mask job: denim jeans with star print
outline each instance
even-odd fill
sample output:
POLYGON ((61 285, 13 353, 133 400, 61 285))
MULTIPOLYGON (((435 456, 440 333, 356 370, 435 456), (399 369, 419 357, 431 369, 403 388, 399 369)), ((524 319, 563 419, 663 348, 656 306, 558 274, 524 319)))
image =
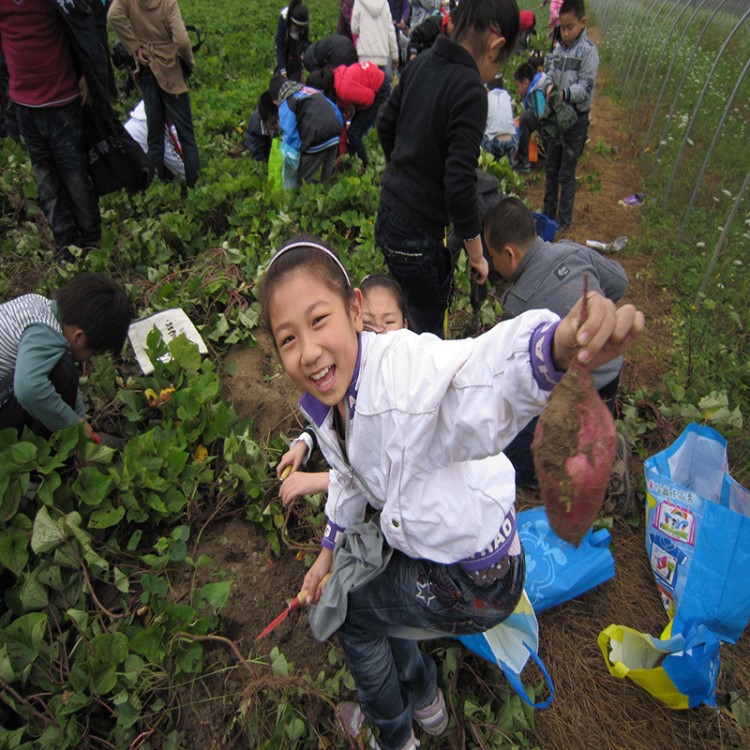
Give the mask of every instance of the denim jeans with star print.
POLYGON ((513 556, 508 574, 489 586, 479 587, 457 564, 447 565, 411 558, 395 550, 392 557, 381 575, 349 594, 346 620, 337 632, 350 668, 358 687, 360 703, 366 716, 379 730, 379 744, 382 750, 400 750, 411 736, 414 709, 429 706, 436 694, 436 668, 433 660, 419 649, 416 640, 480 633, 501 622, 513 612, 522 593, 525 576, 524 554, 513 556))

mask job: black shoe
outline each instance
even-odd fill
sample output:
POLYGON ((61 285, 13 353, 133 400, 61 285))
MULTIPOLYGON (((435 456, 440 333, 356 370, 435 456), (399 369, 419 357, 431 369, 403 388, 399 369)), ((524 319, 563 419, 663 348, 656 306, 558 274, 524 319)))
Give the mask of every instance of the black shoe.
POLYGON ((531 169, 529 161, 522 162, 518 160, 515 156, 511 155, 509 158, 510 163, 513 170, 520 174, 530 174, 531 169))

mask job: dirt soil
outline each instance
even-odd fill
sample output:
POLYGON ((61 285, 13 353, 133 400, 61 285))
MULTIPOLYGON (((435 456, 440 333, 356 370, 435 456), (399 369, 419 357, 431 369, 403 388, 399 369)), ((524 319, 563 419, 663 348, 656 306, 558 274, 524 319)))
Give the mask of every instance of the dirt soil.
MULTIPOLYGON (((616 518, 612 532, 617 577, 594 591, 539 616, 541 655, 555 684, 556 698, 551 708, 536 713, 536 745, 549 750, 588 748, 680 750, 750 747, 750 732, 736 724, 725 707, 733 693, 747 698, 750 687, 750 648, 746 637, 737 645, 723 645, 717 710, 670 711, 630 682, 611 678, 597 644, 597 635, 613 622, 658 636, 667 623, 645 554, 643 517, 634 526, 616 518)), ((330 644, 319 644, 311 638, 305 613, 294 612, 262 642, 254 638, 299 589, 305 570, 302 551, 284 548, 280 557, 272 556, 264 533, 240 516, 212 524, 204 532, 200 551, 211 556, 215 568, 227 571, 234 579, 231 599, 224 612, 225 635, 237 643, 241 654, 268 663, 272 649, 279 648, 299 673, 315 676, 322 670, 332 673, 327 660, 330 644)), ((596 101, 587 150, 579 165, 580 190, 577 196, 571 239, 610 241, 623 234, 635 239, 643 232, 640 209, 618 206, 618 200, 642 188, 642 175, 628 148, 622 112, 602 93, 596 101)), ((189 747, 206 749, 222 747, 254 748, 236 717, 240 705, 265 705, 273 718, 282 684, 268 682, 268 667, 223 669, 235 663, 228 648, 210 648, 207 659, 216 663, 217 677, 203 689, 212 708, 183 715, 181 725, 187 732, 189 747)), ((225 379, 228 393, 242 415, 253 418, 257 439, 264 441, 282 434, 293 435, 299 424, 293 415, 297 395, 281 374, 270 342, 262 338, 258 349, 235 349, 227 359, 234 363, 234 376, 225 379)), ((627 358, 621 384, 623 390, 657 392, 663 385, 662 353, 670 350, 669 302, 652 275, 650 257, 636 254, 631 245, 620 258, 632 281, 627 299, 645 311, 649 328, 627 358)), ((525 183, 525 193, 535 207, 542 206, 543 168, 537 166, 525 183)), ((452 728, 442 740, 423 738, 422 748, 460 748, 466 745, 463 732, 452 728)), ((634 457, 631 470, 643 503, 642 462, 634 457)), ((538 497, 522 491, 519 506, 538 504, 538 497)), ((330 711, 324 702, 311 700, 309 712, 330 711)), ((330 737, 321 741, 320 747, 344 746, 330 737)), ((601 80, 598 91, 606 90, 606 80, 601 80)), ((278 748, 292 747, 281 740, 278 748)))

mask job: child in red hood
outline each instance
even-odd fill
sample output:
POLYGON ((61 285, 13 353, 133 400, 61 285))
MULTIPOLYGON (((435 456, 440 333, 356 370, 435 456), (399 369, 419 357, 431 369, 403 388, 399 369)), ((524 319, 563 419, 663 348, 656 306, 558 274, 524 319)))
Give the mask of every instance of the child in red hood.
POLYGON ((366 169, 368 162, 364 142, 365 136, 373 126, 380 106, 387 100, 391 90, 390 79, 374 62, 362 61, 351 65, 342 65, 332 69, 328 66, 309 75, 307 85, 321 90, 329 99, 334 100, 351 121, 347 131, 347 151, 357 155, 366 169))

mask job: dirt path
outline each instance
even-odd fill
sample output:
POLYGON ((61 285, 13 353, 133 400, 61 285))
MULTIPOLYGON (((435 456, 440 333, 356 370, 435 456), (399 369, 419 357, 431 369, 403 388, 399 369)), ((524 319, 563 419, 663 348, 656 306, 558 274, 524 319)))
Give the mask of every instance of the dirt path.
MULTIPOLYGON (((659 391, 663 386, 663 353, 672 350, 669 320, 670 306, 668 298, 655 281, 650 256, 637 254, 633 249, 633 241, 644 235, 642 208, 627 208, 619 205, 619 200, 643 189, 644 181, 643 167, 634 157, 628 138, 625 113, 609 96, 598 94, 593 108, 588 143, 577 169, 577 188, 572 229, 564 237, 583 244, 588 240, 610 242, 621 236, 627 236, 632 242, 618 258, 629 274, 630 287, 624 301, 635 303, 646 315, 648 332, 637 344, 626 360, 622 380, 623 387, 630 392, 642 388, 648 392, 659 391)), ((541 210, 544 191, 544 164, 541 160, 526 179, 522 196, 528 199, 534 208, 541 210)), ((607 70, 602 70, 598 84, 598 91, 607 90, 607 70)))

